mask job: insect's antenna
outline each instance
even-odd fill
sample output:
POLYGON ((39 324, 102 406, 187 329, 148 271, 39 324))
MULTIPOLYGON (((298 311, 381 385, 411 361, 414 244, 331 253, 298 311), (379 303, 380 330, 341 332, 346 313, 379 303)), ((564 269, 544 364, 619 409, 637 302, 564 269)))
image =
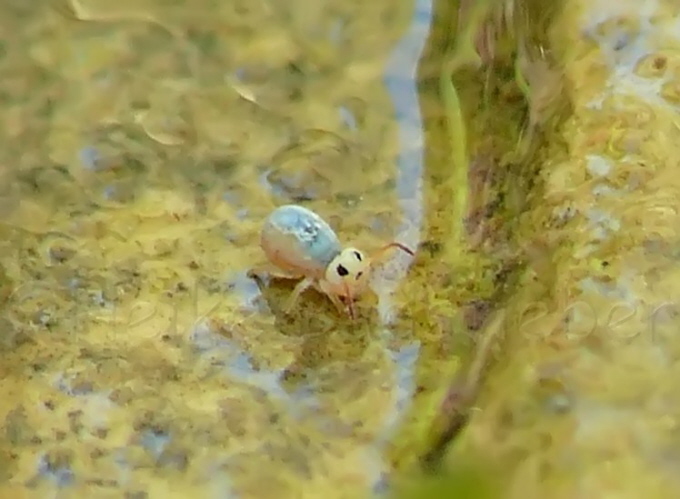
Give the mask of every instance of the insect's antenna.
POLYGON ((386 245, 375 252, 371 256, 371 263, 379 261, 384 255, 387 251, 393 248, 398 248, 412 256, 415 256, 414 252, 410 249, 404 245, 398 242, 393 242, 386 245))

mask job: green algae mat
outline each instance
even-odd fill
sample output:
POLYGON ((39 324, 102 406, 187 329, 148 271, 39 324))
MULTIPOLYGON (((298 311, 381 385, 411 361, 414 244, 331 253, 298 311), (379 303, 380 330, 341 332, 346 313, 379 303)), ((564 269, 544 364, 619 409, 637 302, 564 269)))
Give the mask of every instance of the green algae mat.
POLYGON ((679 147, 680 9, 671 1, 564 0, 547 9, 541 1, 354 2, 56 0, 39 2, 6 1, 0 8, 0 97, 3 125, 0 129, 0 350, 0 498, 260 498, 461 497, 470 498, 677 497, 679 393, 674 373, 679 311, 675 303, 680 186, 675 149, 679 147), (356 321, 340 314, 322 294, 306 291, 290 316, 281 310, 295 283, 249 277, 248 270, 265 262, 259 239, 263 220, 278 205, 295 203, 318 212, 345 242, 370 252, 395 239, 417 250, 415 257, 395 252, 375 273, 372 292, 358 301, 356 321))

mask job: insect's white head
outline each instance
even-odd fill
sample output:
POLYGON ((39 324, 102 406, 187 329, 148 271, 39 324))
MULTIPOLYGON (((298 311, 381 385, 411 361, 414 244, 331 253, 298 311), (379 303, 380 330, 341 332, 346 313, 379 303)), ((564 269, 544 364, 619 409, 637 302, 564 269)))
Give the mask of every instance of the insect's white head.
POLYGON ((325 278, 325 284, 327 289, 331 292, 342 297, 348 297, 352 299, 363 292, 368 282, 371 265, 369 258, 356 248, 345 248, 333 259, 326 269, 325 278))
POLYGON ((320 282, 321 288, 325 293, 347 298, 347 305, 350 316, 354 319, 355 315, 353 300, 366 290, 373 264, 378 261, 390 248, 398 248, 414 257, 414 252, 400 243, 394 242, 385 246, 370 256, 366 255, 358 249, 350 247, 343 250, 333 259, 326 269, 324 279, 320 282))

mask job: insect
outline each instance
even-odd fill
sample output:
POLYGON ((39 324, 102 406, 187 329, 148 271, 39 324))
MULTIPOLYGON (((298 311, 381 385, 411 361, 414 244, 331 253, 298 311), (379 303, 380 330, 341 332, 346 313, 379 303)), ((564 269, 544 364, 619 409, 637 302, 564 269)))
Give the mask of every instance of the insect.
MULTIPOLYGON (((350 318, 355 319, 354 300, 366 290, 373 265, 389 248, 398 248, 413 256, 414 252, 401 243, 393 242, 383 247, 368 257, 358 249, 351 247, 343 248, 335 232, 319 215, 308 209, 297 205, 283 205, 274 210, 265 221, 261 231, 261 247, 270 263, 274 266, 275 270, 266 270, 271 277, 289 279, 300 279, 284 306, 284 312, 290 313, 302 293, 312 287, 325 294, 340 312, 344 313, 343 299, 346 303, 350 318)), ((251 276, 258 271, 251 271, 251 276)))

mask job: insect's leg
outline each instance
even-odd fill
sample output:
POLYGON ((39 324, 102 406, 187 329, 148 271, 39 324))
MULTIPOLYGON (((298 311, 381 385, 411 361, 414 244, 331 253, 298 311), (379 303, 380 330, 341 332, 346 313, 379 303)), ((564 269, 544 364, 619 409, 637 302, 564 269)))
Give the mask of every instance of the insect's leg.
POLYGON ((348 303, 349 308, 347 308, 340 298, 334 293, 331 290, 327 285, 325 281, 321 281, 316 283, 316 288, 327 296, 339 312, 339 313, 344 314, 348 312, 351 318, 354 318, 354 310, 350 299, 348 303))
POLYGON ((265 276, 276 279, 294 279, 299 278, 302 276, 290 273, 280 269, 273 265, 265 264, 253 268, 247 271, 247 275, 252 278, 256 278, 261 279, 265 276))
POLYGON ((286 301, 284 308, 284 313, 289 314, 291 313, 299 298, 302 293, 314 284, 314 280, 312 278, 306 277, 299 282, 295 287, 286 301))

